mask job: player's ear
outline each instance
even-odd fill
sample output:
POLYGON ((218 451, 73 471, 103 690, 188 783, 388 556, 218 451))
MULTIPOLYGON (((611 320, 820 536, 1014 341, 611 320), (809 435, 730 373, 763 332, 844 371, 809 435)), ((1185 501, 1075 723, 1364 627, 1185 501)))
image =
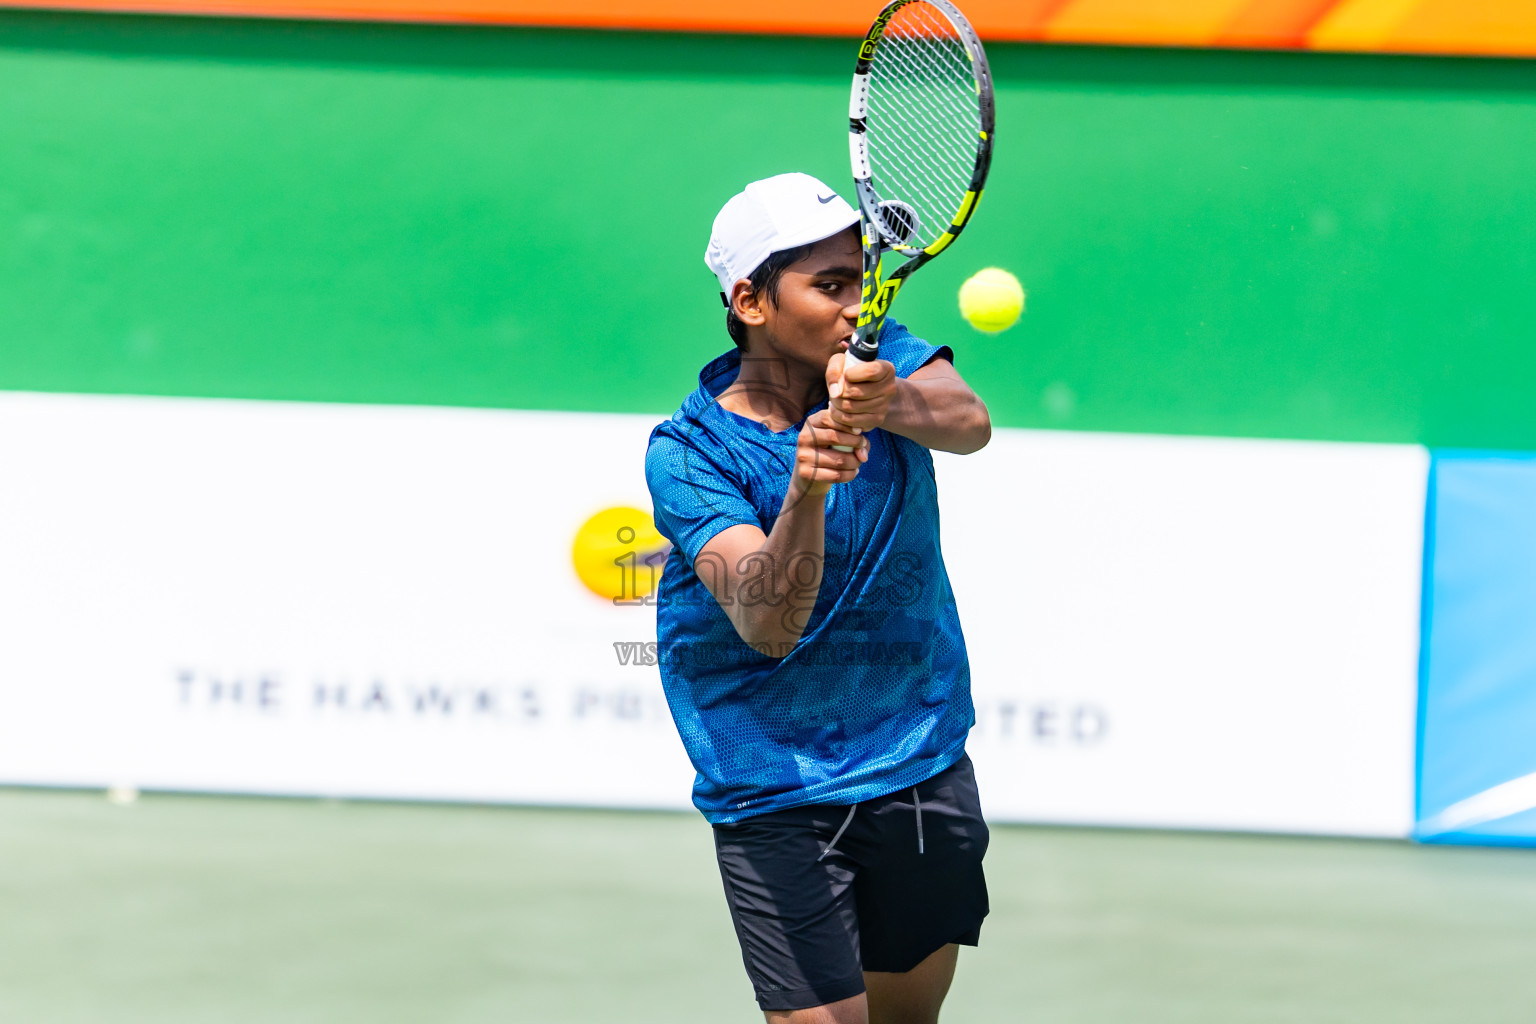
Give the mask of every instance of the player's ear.
POLYGON ((734 283, 731 293, 731 307, 738 319, 749 326, 761 326, 766 322, 759 296, 753 289, 749 281, 744 278, 734 283))

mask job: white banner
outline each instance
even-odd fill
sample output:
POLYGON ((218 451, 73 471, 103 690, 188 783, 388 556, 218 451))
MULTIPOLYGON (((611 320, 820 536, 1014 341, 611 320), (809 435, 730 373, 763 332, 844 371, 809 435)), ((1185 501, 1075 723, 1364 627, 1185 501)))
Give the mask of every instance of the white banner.
MULTIPOLYGON (((572 565, 572 538, 591 515, 618 506, 649 507, 641 465, 652 417, 280 403, 4 394, 0 409, 0 782, 638 807, 686 807, 692 776, 642 644, 654 638, 654 607, 615 604, 585 588, 572 565)), ((1402 835, 1411 823, 1419 564, 1426 455, 1418 448, 1000 431, 983 454, 938 460, 947 557, 970 647, 979 720, 971 742, 986 805, 994 819, 1402 835)))
POLYGON ((1420 574, 1427 453, 1416 447, 1004 431, 974 457, 938 457, 945 551, 971 658, 978 722, 970 744, 985 805, 999 820, 1407 836, 1413 812, 1420 574))

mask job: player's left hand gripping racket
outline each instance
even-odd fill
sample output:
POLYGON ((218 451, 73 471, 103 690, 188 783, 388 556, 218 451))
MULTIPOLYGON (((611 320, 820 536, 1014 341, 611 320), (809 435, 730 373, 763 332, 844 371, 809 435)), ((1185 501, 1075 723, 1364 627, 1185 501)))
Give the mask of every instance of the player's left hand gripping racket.
POLYGON ((844 362, 876 360, 883 321, 897 292, 910 275, 949 246, 973 216, 990 167, 994 127, 994 90, 983 46, 967 19, 949 0, 892 0, 879 13, 862 43, 853 78, 850 105, 850 153, 862 231, 862 293, 859 319, 844 362), (888 274, 882 274, 892 256, 900 261, 888 274))

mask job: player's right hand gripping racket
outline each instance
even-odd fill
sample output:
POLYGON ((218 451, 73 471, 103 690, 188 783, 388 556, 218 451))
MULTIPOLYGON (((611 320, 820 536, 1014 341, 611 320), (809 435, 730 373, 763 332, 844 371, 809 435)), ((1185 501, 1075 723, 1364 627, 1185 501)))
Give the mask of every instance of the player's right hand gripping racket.
POLYGON ((856 332, 844 360, 872 361, 878 358, 878 340, 885 317, 904 280, 952 243, 974 214, 990 167, 994 126, 994 90, 982 43, 966 18, 949 0, 891 0, 876 17, 861 46, 853 78, 850 105, 850 153, 862 231, 862 297, 856 332), (893 258, 900 264, 884 274, 893 258))

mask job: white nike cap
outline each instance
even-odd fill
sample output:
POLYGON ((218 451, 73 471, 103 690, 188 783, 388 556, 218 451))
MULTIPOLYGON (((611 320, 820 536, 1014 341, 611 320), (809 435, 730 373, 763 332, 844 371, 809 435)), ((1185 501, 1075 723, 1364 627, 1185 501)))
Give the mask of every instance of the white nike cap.
POLYGON ((831 188, 810 175, 794 171, 754 182, 727 202, 715 219, 704 260, 719 282, 723 293, 729 295, 735 282, 748 277, 772 253, 816 242, 838 233, 859 221, 859 213, 831 188))

